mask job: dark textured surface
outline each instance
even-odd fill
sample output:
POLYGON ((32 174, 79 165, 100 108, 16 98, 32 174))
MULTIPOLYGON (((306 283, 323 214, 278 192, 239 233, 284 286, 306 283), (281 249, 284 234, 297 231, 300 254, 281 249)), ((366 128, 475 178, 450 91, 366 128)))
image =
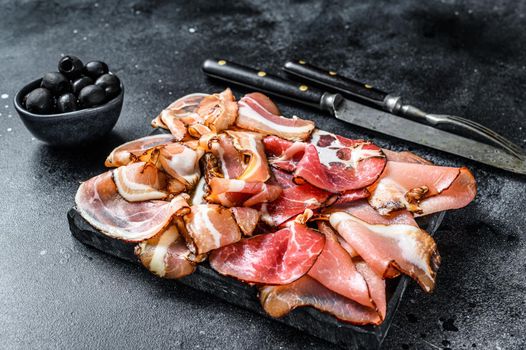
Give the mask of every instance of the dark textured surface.
MULTIPOLYGON (((223 86, 205 80, 198 67, 204 58, 219 56, 271 70, 290 58, 300 56, 387 89, 396 90, 429 110, 468 116, 491 127, 524 146, 526 142, 524 96, 526 88, 526 1, 365 2, 339 3, 326 1, 259 3, 243 1, 186 5, 157 1, 123 1, 113 4, 73 1, 63 4, 46 1, 1 1, 0 95, 9 94, 9 99, 0 98, 0 167, 1 171, 0 254, 0 331, 2 348, 123 348, 148 347, 261 349, 266 348, 333 348, 329 344, 181 286, 167 290, 158 279, 142 269, 84 247, 70 236, 66 216, 79 182, 102 171, 105 155, 118 143, 149 133, 148 121, 177 96, 194 91, 215 91, 223 86), (127 86, 123 113, 111 137, 95 146, 67 150, 53 149, 33 140, 16 115, 10 100, 18 88, 55 67, 61 53, 106 61, 127 86)), ((441 164, 468 164, 479 181, 479 196, 468 208, 448 214, 436 237, 443 259, 435 294, 425 296, 412 284, 384 345, 388 349, 481 348, 519 349, 525 347, 526 244, 524 231, 526 179, 416 147, 416 151, 441 164)), ((379 144, 403 148, 407 145, 360 131, 312 111, 282 103, 284 112, 306 116, 318 122, 324 129, 375 138, 379 144)))

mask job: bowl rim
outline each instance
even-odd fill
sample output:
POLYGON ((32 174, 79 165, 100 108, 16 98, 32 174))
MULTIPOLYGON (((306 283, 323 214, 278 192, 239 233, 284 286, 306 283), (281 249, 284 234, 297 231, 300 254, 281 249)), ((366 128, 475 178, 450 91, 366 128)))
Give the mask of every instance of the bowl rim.
POLYGON ((14 106, 17 111, 33 118, 38 118, 51 119, 58 118, 84 116, 95 113, 103 111, 115 105, 120 103, 123 99, 124 91, 124 86, 121 80, 120 82, 120 93, 112 99, 102 105, 90 108, 87 108, 70 112, 55 114, 38 114, 30 112, 23 107, 21 103, 23 96, 21 96, 22 91, 29 87, 31 85, 41 82, 42 78, 39 78, 28 83, 18 90, 13 99, 14 106))

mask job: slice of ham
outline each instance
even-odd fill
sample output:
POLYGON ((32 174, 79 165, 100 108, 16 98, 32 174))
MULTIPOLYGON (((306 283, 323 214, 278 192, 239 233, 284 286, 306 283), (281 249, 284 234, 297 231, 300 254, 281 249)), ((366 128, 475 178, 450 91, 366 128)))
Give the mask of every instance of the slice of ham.
MULTIPOLYGON (((327 288, 337 293, 368 307, 374 307, 371 298, 367 284, 363 276, 357 270, 351 257, 338 241, 336 234, 328 227, 323 227, 322 231, 325 236, 325 245, 323 250, 313 266, 307 274, 316 280, 327 288)), ((322 226, 327 223, 321 223, 322 226)))
POLYGON ((200 176, 199 161, 204 153, 200 148, 194 149, 182 143, 173 143, 163 146, 160 150, 159 160, 162 167, 169 175, 185 185, 188 190, 193 189, 199 180, 200 176))
POLYGON ((207 96, 200 102, 197 112, 204 120, 204 125, 210 129, 214 133, 224 130, 233 125, 238 115, 238 105, 232 92, 228 87, 227 89, 220 93, 207 96))
POLYGON ((183 238, 179 233, 175 225, 170 225, 164 232, 160 233, 153 237, 140 243, 135 249, 135 253, 139 258, 142 264, 151 272, 160 277, 170 279, 177 279, 188 275, 194 272, 196 268, 196 264, 191 259, 192 254, 187 247, 183 238))
POLYGON ((108 236, 124 240, 137 242, 150 238, 168 226, 174 216, 181 216, 190 209, 186 201, 189 197, 185 194, 178 195, 170 201, 155 200, 140 202, 128 202, 119 194, 112 177, 113 172, 109 171, 92 178, 80 185, 75 198, 76 205, 79 212, 90 224, 108 236))
POLYGON ((232 138, 234 147, 245 157, 249 157, 249 160, 244 169, 243 173, 238 176, 237 179, 253 182, 264 182, 269 179, 270 175, 267 158, 266 158, 264 146, 262 142, 263 136, 262 134, 251 132, 229 130, 225 132, 232 138))
POLYGON ((385 225, 381 224, 370 224, 350 214, 343 212, 335 212, 330 215, 330 223, 345 240, 350 244, 375 272, 383 277, 391 277, 391 269, 397 270, 414 278, 426 292, 432 291, 435 285, 436 272, 440 263, 440 259, 435 242, 425 231, 412 225, 402 224, 385 225))
POLYGON ((167 186, 167 179, 165 174, 160 171, 156 166, 150 163, 138 162, 119 167, 113 171, 113 178, 119 194, 125 199, 130 202, 134 202, 158 199, 164 199, 168 197, 167 186))
POLYGON ((208 253, 210 251, 241 240, 241 233, 231 211, 218 205, 210 204, 196 205, 191 207, 191 212, 184 216, 185 229, 183 231, 189 248, 191 252, 197 255, 208 253))
POLYGON ((288 227, 273 233, 261 234, 215 250, 210 254, 209 259, 212 268, 221 274, 233 277, 246 282, 264 284, 285 284, 293 282, 307 273, 312 266, 323 249, 325 241, 323 236, 301 224, 293 222, 288 227))
POLYGON ((252 208, 244 207, 234 207, 230 209, 233 215, 235 220, 242 232, 246 236, 251 236, 255 229, 259 221, 261 214, 258 210, 252 208))
POLYGON ((261 182, 249 182, 241 180, 212 177, 209 182, 210 191, 206 199, 208 202, 220 204, 227 207, 241 206, 245 206, 249 207, 254 205, 273 201, 281 194, 282 190, 279 186, 266 184, 261 182))
POLYGON ((290 284, 274 286, 265 286, 260 289, 260 301, 264 310, 271 316, 278 318, 284 316, 297 307, 307 306, 311 306, 321 311, 331 314, 341 321, 347 322, 358 325, 375 324, 380 324, 382 320, 376 310, 359 304, 354 301, 332 291, 307 275, 290 284))
POLYGON ((307 139, 315 128, 314 122, 298 118, 295 116, 292 118, 286 118, 277 114, 278 111, 270 100, 260 93, 254 94, 246 94, 239 102, 239 115, 236 121, 236 125, 241 128, 259 132, 268 135, 275 135, 288 140, 295 140, 302 141, 307 139))
POLYGON ((143 161, 148 161, 153 151, 164 145, 166 145, 177 141, 173 135, 167 134, 160 134, 145 137, 122 144, 113 150, 107 158, 105 162, 105 167, 116 167, 129 164, 130 162, 143 161))
POLYGON ((369 187, 370 192, 369 203, 382 214, 387 214, 393 210, 406 209, 419 215, 426 215, 436 211, 463 207, 473 200, 476 194, 476 188, 475 181, 468 169, 464 168, 445 167, 415 163, 395 162, 389 160, 379 180, 369 187), (447 200, 440 202, 448 205, 432 207, 432 205, 428 206, 426 212, 419 206, 429 198, 439 195, 450 187, 454 189, 446 194, 447 200))

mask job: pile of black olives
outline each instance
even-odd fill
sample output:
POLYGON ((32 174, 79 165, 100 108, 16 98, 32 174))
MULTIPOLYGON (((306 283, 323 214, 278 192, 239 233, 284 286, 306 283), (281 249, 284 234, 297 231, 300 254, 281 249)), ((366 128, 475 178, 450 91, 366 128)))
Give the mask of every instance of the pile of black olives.
POLYGON ((59 72, 51 72, 44 75, 40 87, 32 91, 25 96, 24 101, 25 108, 30 112, 38 114, 48 114, 63 113, 101 105, 116 97, 120 92, 120 81, 117 76, 109 72, 108 65, 100 61, 93 61, 89 62, 84 65, 80 59, 74 56, 69 55, 61 58, 58 64, 58 68, 59 72))

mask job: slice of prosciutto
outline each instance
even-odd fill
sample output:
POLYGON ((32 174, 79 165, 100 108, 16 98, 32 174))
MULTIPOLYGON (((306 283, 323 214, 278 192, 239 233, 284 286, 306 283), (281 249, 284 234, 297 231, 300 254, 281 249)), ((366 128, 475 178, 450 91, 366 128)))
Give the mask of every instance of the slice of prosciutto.
POLYGON ((179 233, 175 225, 170 225, 166 230, 149 239, 138 244, 135 249, 135 253, 139 258, 141 262, 149 271, 162 278, 173 279, 181 278, 194 272, 196 268, 196 263, 191 259, 192 254, 187 247, 183 238, 179 233))
POLYGON ((372 269, 369 266, 364 260, 358 257, 353 259, 355 265, 357 270, 364 278, 368 286, 369 291, 374 304, 382 320, 385 319, 387 307, 386 294, 386 286, 385 281, 382 276, 378 274, 372 269))
MULTIPOLYGON (((351 257, 338 241, 336 234, 328 227, 324 227, 322 231, 325 236, 325 245, 323 250, 313 266, 307 274, 316 280, 327 288, 337 293, 368 307, 374 307, 367 284, 363 276, 357 270, 351 257)), ((325 222, 320 225, 326 225, 325 222)))
POLYGON ((227 89, 220 93, 207 96, 200 102, 197 112, 204 120, 204 125, 210 129, 214 133, 224 130, 233 125, 238 115, 238 105, 232 92, 228 87, 227 89))
POLYGON ((393 210, 406 209, 419 215, 425 215, 443 210, 461 208, 473 200, 476 194, 476 186, 474 178, 467 168, 444 167, 424 164, 388 161, 386 166, 379 180, 369 187, 370 192, 369 203, 382 214, 387 214, 393 210), (426 210, 422 209, 423 203, 436 196, 442 197, 442 193, 451 188, 451 190, 444 194, 445 200, 437 199, 425 206, 426 210))
POLYGON ((347 322, 358 325, 375 324, 380 324, 382 320, 377 311, 372 308, 367 307, 360 304, 328 289, 311 277, 307 275, 289 284, 273 286, 265 286, 261 288, 259 294, 262 307, 270 316, 278 318, 284 316, 297 307, 310 306, 327 313, 331 314, 341 321, 347 322))
POLYGON ((213 251, 209 257, 210 264, 219 274, 230 276, 246 282, 264 284, 285 284, 293 282, 307 273, 317 259, 323 248, 325 241, 322 235, 302 224, 292 222, 289 226, 274 233, 261 234, 250 238, 245 238, 238 242, 213 251))
POLYGON ((188 246, 191 252, 197 255, 204 254, 210 251, 241 240, 241 232, 236 221, 231 211, 218 205, 210 204, 192 205, 190 213, 184 216, 185 229, 183 231, 187 241, 188 246))
POLYGON ((392 269, 397 270, 414 278, 426 292, 432 291, 435 285, 436 272, 440 263, 440 257, 434 240, 423 230, 413 225, 401 224, 384 225, 380 224, 370 224, 350 214, 343 212, 335 212, 330 215, 330 223, 336 230, 352 247, 375 272, 385 278, 392 276, 392 269))
POLYGON ((294 171, 298 162, 300 161, 304 154, 307 143, 297 141, 293 142, 274 136, 266 136, 263 141, 267 153, 269 157, 269 163, 276 168, 281 169, 285 171, 292 172, 294 171))
POLYGON ((263 143, 262 144, 263 135, 258 133, 242 131, 235 131, 229 130, 225 132, 232 138, 234 147, 245 157, 249 159, 247 163, 244 167, 243 173, 238 176, 237 179, 253 182, 258 182, 256 181, 264 182, 269 179, 270 175, 268 164, 263 143))
POLYGON ((159 160, 162 167, 168 174, 186 186, 189 191, 194 188, 200 178, 200 174, 199 161, 204 153, 200 148, 194 149, 185 144, 179 143, 174 143, 163 146, 160 150, 159 160))
POLYGON ((259 93, 252 93, 244 96, 239 102, 239 115, 236 121, 236 125, 241 128, 259 132, 268 135, 275 135, 288 140, 293 140, 302 141, 307 139, 315 128, 314 122, 301 119, 295 116, 291 118, 286 118, 277 114, 279 112, 277 108, 267 97, 259 93))
POLYGON ((187 202, 188 196, 184 194, 179 195, 170 201, 153 200, 140 202, 128 202, 119 194, 112 177, 112 172, 108 171, 84 182, 80 185, 75 198, 76 206, 81 216, 93 226, 109 236, 119 239, 138 242, 149 238, 162 231, 171 221, 174 216, 181 216, 189 210, 187 202))
POLYGON ((130 162, 143 161, 148 161, 153 151, 164 145, 166 145, 177 141, 173 135, 167 134, 160 134, 145 137, 122 144, 113 150, 107 158, 105 162, 105 167, 116 167, 129 164, 130 162))
POLYGON ((243 154, 239 152, 234 145, 232 138, 225 133, 221 133, 207 141, 207 147, 219 163, 223 177, 230 179, 237 179, 244 173, 246 165, 244 163, 244 158, 243 154))
POLYGON ((157 199, 164 199, 168 196, 167 187, 168 182, 165 174, 160 171, 156 166, 150 163, 138 162, 119 167, 113 171, 113 178, 119 194, 125 199, 130 202, 136 202, 157 199))
POLYGON ((227 207, 242 206, 250 207, 259 204, 273 201, 281 194, 282 190, 279 186, 267 184, 260 182, 249 182, 241 180, 212 177, 209 182, 210 191, 206 199, 208 202, 220 204, 227 207))
POLYGON ((261 214, 258 210, 252 208, 246 207, 234 207, 230 208, 235 220, 242 232, 246 236, 251 236, 255 229, 259 221, 261 214))

